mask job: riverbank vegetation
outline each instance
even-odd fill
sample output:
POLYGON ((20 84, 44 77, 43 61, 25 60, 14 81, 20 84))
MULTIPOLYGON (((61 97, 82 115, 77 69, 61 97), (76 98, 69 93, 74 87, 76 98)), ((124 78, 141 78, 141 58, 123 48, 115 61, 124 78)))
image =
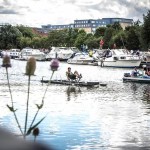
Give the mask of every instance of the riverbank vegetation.
POLYGON ((4 49, 19 48, 21 49, 25 47, 39 48, 43 48, 48 49, 52 46, 59 46, 76 47, 80 49, 81 45, 87 45, 89 49, 98 48, 100 44, 99 43, 102 38, 104 42, 103 48, 107 49, 108 48, 121 48, 125 47, 130 50, 139 50, 137 49, 144 51, 150 49, 150 9, 145 16, 144 14, 143 17, 143 21, 142 25, 139 20, 133 23, 133 25, 131 26, 126 27, 124 30, 118 22, 116 22, 112 25, 107 25, 107 27, 101 27, 97 28, 94 34, 90 33, 86 33, 85 31, 81 29, 81 30, 74 28, 73 30, 72 28, 63 30, 54 30, 49 32, 47 36, 42 36, 39 34, 35 33, 32 29, 33 28, 22 26, 24 25, 18 26, 5 25, 1 27, 0 28, 0 49, 4 49))

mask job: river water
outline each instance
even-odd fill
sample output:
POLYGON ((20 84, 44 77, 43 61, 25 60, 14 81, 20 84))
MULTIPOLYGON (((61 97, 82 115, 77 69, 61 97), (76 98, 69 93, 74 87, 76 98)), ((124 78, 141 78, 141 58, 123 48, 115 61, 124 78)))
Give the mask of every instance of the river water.
MULTIPOLYGON (((96 66, 70 65, 64 62, 61 62, 58 71, 54 73, 53 79, 65 79, 66 77, 65 73, 69 65, 72 69, 72 71, 77 70, 81 73, 83 77, 82 80, 89 81, 99 81, 107 84, 107 86, 93 87, 95 88, 78 87, 59 85, 49 85, 44 101, 44 106, 40 111, 37 118, 38 122, 42 117, 46 116, 46 117, 39 126, 40 134, 37 138, 38 141, 53 147, 58 150, 113 150, 136 149, 150 149, 150 87, 148 84, 123 83, 122 79, 124 72, 131 72, 131 69, 111 68, 103 68, 96 66)), ((9 70, 9 77, 15 108, 17 108, 17 115, 22 128, 24 127, 25 114, 27 94, 27 83, 28 77, 24 75, 25 71, 26 61, 12 60, 12 66, 9 70)), ((36 104, 40 104, 46 88, 46 84, 41 85, 40 81, 44 75, 44 79, 49 79, 53 71, 49 70, 50 62, 37 62, 35 76, 31 77, 31 83, 29 107, 29 122, 31 122, 36 111, 36 104)), ((0 67, 0 72, 0 117, 0 125, 17 134, 20 134, 19 130, 16 123, 13 115, 6 106, 7 104, 11 105, 10 96, 7 84, 5 68, 0 67)), ((33 139, 31 134, 28 139, 33 139)), ((2 62, 1 58, 0 62, 2 62)))

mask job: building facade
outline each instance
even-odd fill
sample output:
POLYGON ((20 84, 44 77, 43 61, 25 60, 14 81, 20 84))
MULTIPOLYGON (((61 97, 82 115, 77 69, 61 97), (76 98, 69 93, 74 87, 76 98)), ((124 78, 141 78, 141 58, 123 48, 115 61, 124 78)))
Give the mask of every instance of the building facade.
POLYGON ((59 30, 72 28, 83 29, 88 33, 94 33, 97 28, 100 27, 105 27, 110 24, 110 25, 116 23, 114 22, 119 22, 123 29, 125 29, 125 27, 133 25, 133 19, 121 18, 104 18, 100 19, 90 19, 78 20, 74 20, 74 24, 62 25, 43 25, 42 28, 43 32, 48 32, 54 30, 59 30))

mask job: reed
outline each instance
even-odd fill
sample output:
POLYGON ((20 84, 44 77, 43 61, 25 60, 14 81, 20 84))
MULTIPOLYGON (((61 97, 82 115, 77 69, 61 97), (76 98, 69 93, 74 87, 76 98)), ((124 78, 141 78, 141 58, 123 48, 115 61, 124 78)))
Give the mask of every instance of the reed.
POLYGON ((25 75, 28 76, 27 93, 26 107, 25 116, 24 130, 22 130, 21 126, 16 113, 17 109, 15 109, 14 104, 13 97, 11 89, 9 75, 8 68, 11 67, 10 57, 7 55, 3 57, 3 61, 2 66, 3 67, 6 69, 7 82, 9 90, 11 102, 11 105, 6 104, 8 105, 7 106, 11 112, 13 112, 17 125, 24 139, 26 139, 26 136, 30 134, 31 134, 32 131, 34 137, 34 141, 35 141, 37 136, 38 136, 40 131, 38 127, 37 126, 43 121, 46 116, 42 118, 38 121, 35 123, 36 118, 40 110, 43 108, 44 102, 45 97, 52 78, 54 74, 55 70, 56 72, 59 66, 59 61, 56 59, 52 60, 50 66, 50 70, 51 68, 52 73, 50 77, 49 81, 44 92, 41 102, 41 104, 36 104, 37 108, 37 110, 30 124, 30 126, 28 122, 29 112, 30 93, 31 81, 31 76, 33 76, 35 72, 36 68, 36 61, 34 57, 30 57, 27 62, 26 67, 25 75))

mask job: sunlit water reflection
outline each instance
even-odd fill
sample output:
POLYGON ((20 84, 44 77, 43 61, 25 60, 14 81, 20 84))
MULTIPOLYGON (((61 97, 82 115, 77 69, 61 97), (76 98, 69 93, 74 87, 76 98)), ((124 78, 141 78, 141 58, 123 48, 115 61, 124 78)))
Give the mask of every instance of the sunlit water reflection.
MULTIPOLYGON (((123 73, 131 71, 130 69, 104 68, 96 66, 90 66, 70 65, 64 62, 62 62, 58 71, 54 74, 53 78, 58 79, 65 79, 66 77, 65 72, 68 66, 71 66, 72 70, 78 70, 83 76, 82 80, 89 81, 100 81, 108 84, 106 87, 101 87, 91 88, 55 85, 50 85, 44 101, 44 107, 40 112, 37 119, 38 120, 45 116, 46 117, 39 127, 40 129, 40 134, 37 140, 48 145, 52 145, 55 149, 64 150, 100 150, 109 150, 134 149, 132 148, 138 149, 144 147, 150 147, 150 119, 149 115, 150 111, 150 86, 146 84, 123 83, 122 80, 123 73)), ((24 127, 24 123, 27 94, 27 82, 28 78, 24 75, 26 63, 25 61, 12 60, 12 68, 9 69, 10 82, 15 106, 18 110, 17 111, 22 128, 24 127)), ((49 69, 50 62, 37 62, 37 68, 34 76, 32 77, 29 108, 29 121, 31 121, 37 109, 35 104, 40 104, 47 84, 41 84, 40 81, 44 75, 45 80, 46 79, 50 78, 52 72, 49 69)), ((0 68, 0 107, 1 111, 0 116, 0 125, 9 129, 18 134, 19 132, 13 115, 6 106, 7 104, 11 104, 8 89, 5 71, 5 68, 0 68)), ((34 139, 31 135, 29 139, 34 139)))

